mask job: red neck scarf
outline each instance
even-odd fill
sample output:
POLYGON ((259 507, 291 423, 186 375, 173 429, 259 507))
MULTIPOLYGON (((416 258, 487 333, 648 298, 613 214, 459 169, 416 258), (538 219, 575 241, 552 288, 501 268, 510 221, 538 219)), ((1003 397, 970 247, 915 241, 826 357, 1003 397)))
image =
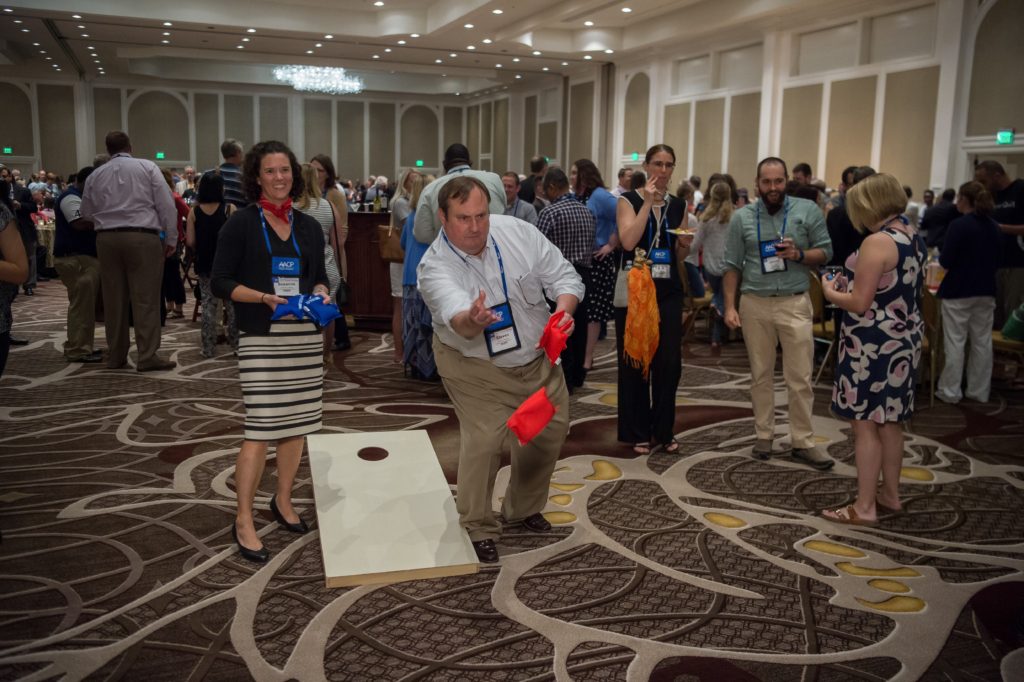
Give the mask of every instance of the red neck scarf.
POLYGON ((288 215, 292 208, 292 202, 291 198, 287 198, 279 207, 264 198, 259 199, 259 206, 265 211, 269 212, 278 218, 283 222, 289 222, 289 218, 288 215))

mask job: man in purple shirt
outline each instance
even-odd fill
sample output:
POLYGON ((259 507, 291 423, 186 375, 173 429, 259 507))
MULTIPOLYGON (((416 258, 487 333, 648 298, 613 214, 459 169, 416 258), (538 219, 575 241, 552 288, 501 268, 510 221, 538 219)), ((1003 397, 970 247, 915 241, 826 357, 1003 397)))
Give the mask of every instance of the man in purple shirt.
POLYGON ((128 135, 121 131, 111 131, 105 138, 106 149, 112 158, 90 175, 85 183, 80 211, 81 217, 94 222, 101 278, 108 352, 107 368, 120 369, 127 365, 129 346, 129 302, 131 307, 138 351, 137 370, 141 372, 173 369, 177 363, 160 358, 157 354, 161 340, 160 317, 160 301, 164 259, 175 251, 177 238, 177 214, 171 192, 154 162, 131 157, 132 146, 128 135))

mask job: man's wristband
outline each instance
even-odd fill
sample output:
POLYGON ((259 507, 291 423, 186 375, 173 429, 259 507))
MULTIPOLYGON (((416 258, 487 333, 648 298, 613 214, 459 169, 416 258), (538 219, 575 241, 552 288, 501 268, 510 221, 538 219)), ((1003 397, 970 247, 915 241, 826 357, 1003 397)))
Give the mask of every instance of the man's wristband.
POLYGON ((797 260, 798 263, 803 263, 803 262, 805 258, 805 252, 803 249, 799 249, 799 257, 797 260))
POLYGON ((265 304, 265 301, 266 293, 262 293, 261 295, 260 302, 261 304, 265 304))

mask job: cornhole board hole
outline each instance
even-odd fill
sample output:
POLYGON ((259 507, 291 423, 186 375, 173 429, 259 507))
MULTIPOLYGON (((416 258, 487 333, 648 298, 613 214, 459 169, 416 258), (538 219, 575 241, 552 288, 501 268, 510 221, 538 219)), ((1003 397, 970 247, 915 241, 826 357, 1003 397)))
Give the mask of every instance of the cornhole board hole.
POLYGON ((455 501, 425 430, 307 436, 308 447, 327 588, 396 582, 476 573, 480 568, 467 532, 460 526, 455 501))

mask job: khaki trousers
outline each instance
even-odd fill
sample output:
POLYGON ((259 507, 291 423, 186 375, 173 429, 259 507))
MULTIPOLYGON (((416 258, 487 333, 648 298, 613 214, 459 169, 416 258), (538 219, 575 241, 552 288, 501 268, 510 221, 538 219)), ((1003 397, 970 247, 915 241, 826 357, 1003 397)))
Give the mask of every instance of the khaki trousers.
POLYGON ((129 336, 129 304, 131 309, 138 353, 137 366, 144 367, 160 360, 156 356, 161 341, 160 308, 164 261, 162 243, 156 231, 138 232, 112 232, 98 231, 97 236, 97 249, 99 257, 105 320, 105 332, 108 348, 108 367, 121 367, 127 360, 130 343, 129 336))
POLYGON ((752 376, 751 393, 757 439, 769 440, 774 438, 775 407, 774 400, 774 373, 777 344, 781 344, 783 356, 783 374, 788 393, 791 444, 793 448, 809 448, 813 446, 811 419, 813 398, 812 381, 814 349, 812 328, 813 312, 809 294, 774 297, 763 297, 745 293, 741 298, 739 308, 744 339, 748 354, 752 376))
POLYGON ((54 266, 67 291, 69 302, 67 317, 67 338, 63 347, 63 354, 67 360, 80 360, 94 351, 94 341, 96 300, 100 286, 100 268, 98 258, 86 255, 72 255, 54 258, 54 266))
POLYGON ((494 481, 504 453, 511 450, 511 475, 501 512, 507 521, 517 521, 542 510, 547 502, 550 480, 568 431, 568 393, 562 369, 551 365, 543 355, 527 365, 513 368, 500 368, 488 361, 466 357, 439 341, 435 335, 433 346, 438 370, 460 423, 460 449, 457 504, 460 520, 474 542, 501 537, 501 526, 492 508, 494 481), (544 385, 549 398, 557 410, 552 420, 540 434, 524 447, 504 423, 520 404, 544 385))

